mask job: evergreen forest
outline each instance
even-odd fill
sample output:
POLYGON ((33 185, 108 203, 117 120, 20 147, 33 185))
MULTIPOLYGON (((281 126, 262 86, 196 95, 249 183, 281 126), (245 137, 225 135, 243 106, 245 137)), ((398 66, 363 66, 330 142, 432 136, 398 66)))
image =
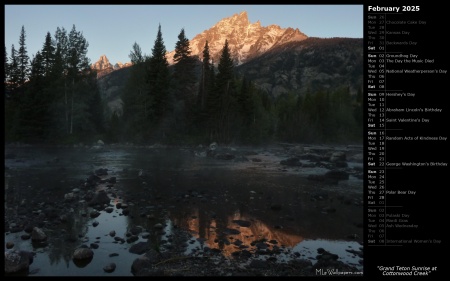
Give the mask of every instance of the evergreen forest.
POLYGON ((121 95, 122 109, 111 112, 102 97, 98 87, 96 70, 92 69, 88 56, 89 42, 74 25, 70 30, 58 26, 52 36, 49 31, 43 38, 42 48, 30 58, 27 51, 25 27, 21 30, 17 47, 12 45, 10 49, 5 48, 5 143, 64 144, 91 143, 100 139, 108 143, 123 143, 146 144, 159 143, 179 145, 183 144, 194 145, 213 142, 228 144, 256 145, 274 142, 307 143, 361 143, 363 138, 363 122, 362 89, 352 95, 347 85, 334 89, 310 91, 302 95, 292 90, 274 97, 262 90, 244 75, 236 75, 235 66, 227 40, 224 43, 219 62, 215 66, 211 60, 207 41, 201 57, 191 55, 189 40, 181 29, 175 48, 174 65, 168 64, 161 25, 157 31, 153 47, 147 56, 136 42, 131 45, 129 56, 132 64, 129 77, 125 83, 121 95))

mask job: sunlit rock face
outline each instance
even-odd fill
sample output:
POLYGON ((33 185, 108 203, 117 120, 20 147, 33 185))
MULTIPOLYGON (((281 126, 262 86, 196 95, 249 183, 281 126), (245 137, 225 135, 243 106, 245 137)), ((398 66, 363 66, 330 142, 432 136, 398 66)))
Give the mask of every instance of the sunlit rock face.
MULTIPOLYGON (((209 51, 212 62, 217 68, 225 41, 228 40, 228 46, 236 67, 235 71, 238 76, 244 76, 251 81, 260 89, 268 93, 275 98, 285 93, 293 93, 304 95, 321 91, 330 92, 343 87, 347 88, 352 95, 357 94, 363 83, 363 38, 325 38, 309 37, 296 28, 288 27, 284 28, 274 24, 263 27, 259 21, 250 23, 247 12, 243 11, 221 20, 211 27, 196 35, 189 41, 192 56, 196 58, 197 75, 200 75, 200 66, 206 41, 208 41, 209 51)), ((124 63, 118 62, 113 65, 108 60, 104 54, 92 67, 97 70, 97 74, 101 96, 108 101, 108 106, 112 112, 122 110, 122 101, 119 96, 129 76, 131 63, 124 63)), ((166 53, 166 57, 171 67, 173 66, 174 46, 166 46, 166 50, 173 50, 166 53)))
POLYGON ((117 62, 113 67, 114 70, 116 70, 127 67, 131 66, 133 64, 130 62, 123 63, 121 62, 117 62))
MULTIPOLYGON (((228 40, 228 44, 231 54, 237 65, 241 64, 252 58, 260 55, 274 47, 288 42, 299 41, 309 38, 298 29, 288 28, 281 28, 280 26, 273 24, 265 27, 258 21, 254 23, 249 23, 247 12, 243 11, 230 17, 223 19, 209 29, 195 36, 190 42, 191 54, 201 58, 206 41, 208 41, 209 50, 213 63, 217 65, 226 39, 228 40)), ((167 58, 169 63, 173 63, 173 58, 175 51, 167 53, 167 58)))
POLYGON ((100 78, 114 71, 131 66, 132 65, 131 61, 126 63, 118 62, 117 63, 113 65, 109 60, 106 55, 101 55, 103 56, 100 56, 99 60, 91 65, 91 69, 93 69, 97 71, 97 77, 100 78))
POLYGON ((94 69, 99 70, 104 70, 110 68, 114 67, 113 66, 109 61, 106 55, 102 55, 98 61, 91 65, 93 66, 90 66, 94 69))

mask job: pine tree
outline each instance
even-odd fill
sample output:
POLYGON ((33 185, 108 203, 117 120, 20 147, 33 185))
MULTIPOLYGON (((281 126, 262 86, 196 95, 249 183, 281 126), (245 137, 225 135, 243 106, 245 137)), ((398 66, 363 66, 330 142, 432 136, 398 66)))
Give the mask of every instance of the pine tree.
POLYGON ((41 79, 45 76, 46 72, 46 68, 44 64, 44 60, 45 60, 44 56, 42 55, 40 51, 38 51, 35 56, 32 60, 31 63, 31 67, 30 80, 41 79))
POLYGON ((173 109, 173 116, 175 119, 173 129, 179 134, 191 134, 194 127, 194 117, 196 114, 196 83, 197 83, 195 75, 196 60, 191 55, 189 41, 185 36, 185 32, 182 28, 179 34, 175 47, 174 62, 174 69, 171 84, 176 100, 173 109))
POLYGON ((180 61, 184 61, 189 58, 189 57, 191 53, 189 42, 189 40, 185 37, 185 33, 184 28, 182 28, 178 36, 178 41, 176 42, 174 58, 174 61, 177 65, 180 61))
POLYGON ((218 73, 215 79, 215 91, 210 97, 212 108, 209 110, 214 110, 218 107, 219 109, 215 115, 215 128, 213 134, 215 134, 219 141, 230 142, 234 138, 235 130, 232 125, 236 119, 237 110, 236 97, 236 91, 234 77, 234 65, 228 45, 228 41, 225 40, 218 66, 218 73))
POLYGON ((67 58, 69 72, 68 73, 70 78, 76 77, 79 73, 84 71, 89 70, 89 66, 90 62, 88 56, 87 58, 87 53, 89 44, 88 43, 81 32, 77 31, 75 25, 73 25, 72 29, 69 34, 69 38, 68 45, 69 48, 68 53, 68 60, 67 58))
POLYGON ((195 60, 191 56, 191 52, 190 48, 189 41, 185 36, 185 32, 183 28, 178 36, 178 40, 176 43, 175 49, 174 60, 175 64, 173 77, 177 84, 176 97, 179 99, 187 100, 192 102, 194 95, 193 95, 195 83, 195 76, 194 72, 195 64, 195 60))
POLYGON ((29 61, 29 57, 27 53, 27 50, 25 42, 26 36, 24 26, 22 26, 21 33, 19 40, 19 49, 17 54, 19 71, 20 71, 19 81, 19 85, 23 85, 26 81, 28 78, 30 70, 29 61))
POLYGON ((6 46, 5 44, 5 51, 4 55, 5 55, 4 61, 5 61, 4 69, 5 73, 4 78, 4 87, 5 97, 4 95, 5 103, 5 141, 10 140, 11 138, 11 133, 15 127, 13 126, 15 114, 13 113, 17 110, 15 110, 15 104, 11 99, 11 88, 9 83, 10 79, 10 65, 6 46))
POLYGON ((48 123, 48 105, 49 101, 47 96, 45 94, 45 88, 46 86, 44 78, 45 74, 44 59, 39 50, 31 61, 31 70, 29 78, 29 83, 25 86, 25 91, 21 100, 20 129, 20 136, 28 142, 33 141, 42 141, 46 138, 48 123))
POLYGON ((132 47, 129 57, 133 65, 130 71, 130 75, 127 81, 121 96, 122 102, 122 116, 124 128, 123 133, 128 139, 137 142, 142 142, 144 137, 144 132, 150 131, 149 120, 150 104, 146 73, 149 59, 142 51, 139 45, 135 42, 132 47))
POLYGON ((145 55, 143 55, 142 51, 139 45, 135 42, 132 47, 132 50, 129 55, 130 60, 133 65, 136 65, 145 61, 145 55))
POLYGON ((11 48, 10 62, 9 67, 9 76, 8 87, 11 94, 15 94, 13 92, 19 87, 20 83, 20 71, 17 52, 15 49, 14 44, 13 44, 11 48))
POLYGON ((205 108, 208 95, 208 92, 210 92, 212 88, 212 84, 214 76, 214 71, 213 66, 211 63, 211 57, 210 57, 208 41, 206 40, 203 52, 202 67, 201 79, 199 88, 198 103, 202 112, 205 108))
POLYGON ((253 93, 254 89, 251 82, 244 76, 241 82, 241 87, 237 99, 238 112, 240 121, 239 123, 241 127, 240 130, 240 138, 248 143, 252 132, 252 123, 254 123, 255 115, 253 103, 253 93))
POLYGON ((57 47, 54 54, 53 59, 53 63, 51 67, 49 75, 53 78, 54 81, 58 80, 64 80, 66 75, 65 70, 65 62, 64 62, 60 47, 57 47))
POLYGON ((228 44, 228 40, 226 39, 222 50, 221 55, 218 66, 218 72, 216 82, 217 86, 221 89, 222 93, 224 91, 230 91, 229 83, 233 80, 234 76, 234 65, 233 61, 231 57, 230 50, 228 44))
POLYGON ((206 41, 204 47, 202 54, 203 54, 200 81, 198 89, 197 104, 197 114, 195 124, 202 134, 206 135, 210 134, 213 130, 214 123, 213 119, 215 115, 215 110, 218 110, 218 108, 214 108, 214 98, 213 100, 214 80, 215 76, 214 67, 209 51, 208 41, 206 41))
POLYGON ((67 31, 64 27, 57 27, 54 36, 53 45, 56 47, 53 66, 51 70, 51 76, 54 82, 55 97, 55 101, 52 106, 54 128, 56 129, 53 132, 54 138, 61 137, 69 133, 69 112, 68 97, 69 85, 67 76, 68 72, 68 64, 67 62, 69 46, 67 31), (61 116, 65 116, 62 119, 61 116))
POLYGON ((43 62, 46 76, 49 76, 54 63, 55 57, 55 48, 53 44, 50 32, 47 32, 47 35, 46 35, 44 44, 42 48, 41 53, 43 58, 43 62))
POLYGON ((67 69, 68 52, 69 48, 69 44, 68 39, 67 32, 64 27, 61 28, 57 27, 57 28, 54 35, 54 46, 56 46, 56 52, 58 56, 54 59, 59 61, 60 63, 62 68, 61 70, 63 71, 67 69))
POLYGON ((6 46, 5 45, 4 58, 4 69, 5 73, 4 78, 5 92, 6 90, 6 83, 9 78, 9 66, 7 50, 6 46))
MULTIPOLYGON (((161 122, 166 113, 169 111, 171 106, 169 94, 170 76, 166 54, 166 50, 162 36, 161 25, 159 25, 156 39, 152 51, 152 55, 149 61, 149 67, 147 75, 147 81, 149 88, 148 94, 150 99, 150 111, 151 122, 158 127, 162 126, 161 122)), ((162 136, 165 136, 165 130, 168 128, 162 128, 162 136)), ((167 127, 164 124, 163 127, 167 127)))
POLYGON ((150 108, 150 97, 148 92, 147 75, 148 62, 149 58, 142 51, 139 45, 135 42, 132 47, 129 57, 134 66, 130 70, 130 75, 127 81, 121 96, 122 102, 122 116, 124 128, 123 133, 128 139, 139 143, 143 141, 144 137, 144 132, 148 132, 150 129, 150 122, 149 118, 150 108))
POLYGON ((9 85, 21 90, 21 94, 8 105, 8 113, 15 113, 8 116, 8 138, 23 141, 47 141, 51 139, 58 141, 68 133, 77 133, 75 140, 81 137, 86 137, 102 131, 103 121, 103 107, 96 83, 96 73, 90 70, 87 54, 88 43, 81 32, 76 31, 75 24, 69 36, 64 28, 57 28, 54 41, 49 33, 46 34, 45 41, 42 47, 29 63, 25 43, 25 31, 23 26, 20 38, 20 50, 16 51, 13 44, 11 53, 10 74, 7 81, 9 85))
MULTIPOLYGON (((95 72, 90 70, 89 60, 87 56, 88 47, 89 45, 82 32, 76 30, 74 24, 69 34, 64 27, 57 27, 52 41, 48 32, 41 53, 44 58, 44 64, 50 86, 46 90, 46 94, 53 99, 49 106, 52 117, 52 124, 51 135, 53 139, 65 139, 69 135, 73 135, 67 139, 75 140, 88 137, 90 133, 95 133, 99 126, 95 124, 98 120, 93 120, 93 114, 91 108, 96 107, 91 104, 97 98, 94 98, 96 91, 96 76, 95 72)), ((103 115, 103 108, 98 112, 103 115)), ((98 121, 100 124, 104 121, 98 121)))
POLYGON ((22 95, 18 94, 19 85, 20 81, 20 71, 18 62, 17 51, 12 43, 11 50, 9 68, 9 73, 6 86, 5 99, 5 139, 15 141, 19 140, 20 136, 20 132, 19 128, 20 124, 21 98, 22 95))
POLYGON ((67 60, 68 64, 68 72, 69 83, 71 83, 70 90, 71 97, 70 104, 70 119, 69 134, 73 134, 74 122, 74 118, 80 122, 74 126, 83 127, 82 121, 88 119, 85 115, 83 108, 87 106, 87 100, 88 98, 85 91, 81 91, 77 93, 76 89, 86 89, 78 87, 82 84, 76 84, 82 79, 86 77, 89 73, 89 59, 87 56, 87 49, 89 45, 81 32, 77 31, 74 24, 68 36, 68 56, 67 60), (79 95, 85 93, 85 94, 80 96, 79 95))

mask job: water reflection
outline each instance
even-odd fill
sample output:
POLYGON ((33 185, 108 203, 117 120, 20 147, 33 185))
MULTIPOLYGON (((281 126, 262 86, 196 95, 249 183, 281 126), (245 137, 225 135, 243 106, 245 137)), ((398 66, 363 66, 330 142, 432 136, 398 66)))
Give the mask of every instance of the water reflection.
MULTIPOLYGON (((285 231, 271 227, 263 222, 248 216, 242 216, 239 210, 236 210, 233 215, 228 216, 227 220, 223 224, 219 221, 215 219, 210 219, 208 223, 200 223, 199 212, 197 209, 194 215, 187 219, 188 228, 192 236, 206 245, 211 248, 220 249, 224 255, 229 257, 234 252, 244 249, 255 251, 255 241, 271 241, 271 245, 268 245, 268 249, 273 249, 273 245, 277 244, 287 247, 293 247, 305 239, 302 236, 285 232, 285 231)), ((191 250, 196 247, 190 247, 191 250)))
POLYGON ((251 252, 279 250, 279 261, 292 258, 292 253, 297 252, 304 258, 314 259, 320 247, 337 254, 345 260, 357 265, 360 258, 345 252, 346 248, 359 249, 359 243, 345 239, 350 233, 362 237, 362 228, 354 226, 362 221, 362 206, 354 203, 362 198, 362 182, 348 183, 330 186, 308 181, 294 172, 282 174, 275 168, 268 172, 266 167, 277 167, 279 160, 270 158, 277 153, 265 154, 262 161, 272 161, 265 166, 259 162, 244 163, 197 157, 191 151, 183 149, 151 149, 145 148, 93 150, 79 148, 75 149, 45 149, 41 150, 24 148, 15 151, 17 158, 5 160, 5 217, 11 218, 5 224, 7 228, 24 221, 28 223, 33 219, 42 224, 49 238, 45 246, 37 247, 29 240, 22 240, 21 235, 25 232, 5 233, 5 241, 14 241, 16 248, 36 252, 36 258, 29 271, 35 270, 35 275, 104 275, 129 276, 132 262, 137 256, 128 252, 130 246, 143 240, 171 245, 173 228, 186 229, 192 237, 188 238, 185 254, 198 253, 206 247, 220 250, 223 255, 232 258, 233 253, 244 249, 251 252), (80 182, 99 167, 108 169, 108 177, 117 177, 117 183, 107 190, 111 198, 112 213, 101 211, 101 215, 94 219, 88 216, 93 209, 79 198, 69 204, 62 203, 65 194, 80 186, 80 182), (98 244, 93 260, 83 264, 74 264, 72 257, 73 251, 82 244, 90 245, 92 243, 98 244), (140 236, 134 243, 120 243, 108 234, 114 230, 118 236, 126 239, 132 228, 137 226, 149 235, 147 239, 140 236), (66 215, 64 222, 58 223, 41 214, 48 212, 54 207, 58 216, 66 215), (101 268, 111 261, 115 261, 118 265, 114 273, 105 273, 101 268), (124 215, 124 209, 115 207, 117 203, 127 204, 128 215, 124 215), (154 228, 159 222, 165 227, 161 230, 154 228), (100 224, 94 227, 93 220, 100 224))

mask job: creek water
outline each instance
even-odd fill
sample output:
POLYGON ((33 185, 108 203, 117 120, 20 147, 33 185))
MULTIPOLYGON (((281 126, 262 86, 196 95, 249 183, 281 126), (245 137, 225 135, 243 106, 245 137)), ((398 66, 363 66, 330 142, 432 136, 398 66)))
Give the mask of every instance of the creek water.
MULTIPOLYGON (((132 147, 116 146, 94 147, 26 147, 7 147, 5 153, 5 242, 14 242, 14 249, 32 251, 35 255, 28 272, 23 274, 33 276, 132 276, 131 265, 139 255, 128 252, 130 247, 136 243, 149 241, 163 251, 180 245, 175 243, 174 229, 183 230, 187 234, 181 250, 186 255, 203 255, 205 247, 219 250, 222 255, 233 259, 233 252, 245 249, 253 252, 257 250, 255 244, 263 239, 267 248, 280 250, 276 258, 279 263, 295 258, 304 258, 316 263, 317 249, 321 248, 339 256, 339 260, 362 270, 362 258, 353 253, 362 249, 359 239, 362 235, 363 210, 362 205, 363 184, 361 179, 352 176, 334 185, 308 180, 305 175, 323 173, 324 168, 281 167, 280 159, 288 158, 284 150, 276 147, 236 148, 229 151, 237 157, 227 160, 208 157, 202 148, 132 147), (110 197, 111 213, 100 207, 98 217, 92 218, 88 215, 97 206, 89 206, 83 196, 89 188, 94 191, 97 187, 84 187, 85 179, 97 169, 107 169, 107 175, 102 175, 104 179, 116 178, 116 182, 110 186, 102 185, 110 197), (35 243, 23 237, 26 232, 19 228, 39 220, 41 227, 48 237, 46 243, 35 243), (83 244, 94 249, 94 257, 87 263, 74 262, 72 258, 74 250, 83 244), (104 272, 103 267, 110 263, 116 263, 116 269, 110 273, 104 272), (133 229, 139 229, 136 241, 126 241, 133 229), (74 193, 75 199, 69 202, 64 201, 66 193, 74 193), (127 214, 116 203, 126 204, 127 214), (60 220, 61 214, 70 219, 60 220), (110 236, 110 231, 115 231, 115 237, 110 236), (48 216, 49 210, 57 215, 48 216)), ((349 163, 349 167, 362 164, 349 163)), ((268 258, 261 254, 260 259, 268 258)))

